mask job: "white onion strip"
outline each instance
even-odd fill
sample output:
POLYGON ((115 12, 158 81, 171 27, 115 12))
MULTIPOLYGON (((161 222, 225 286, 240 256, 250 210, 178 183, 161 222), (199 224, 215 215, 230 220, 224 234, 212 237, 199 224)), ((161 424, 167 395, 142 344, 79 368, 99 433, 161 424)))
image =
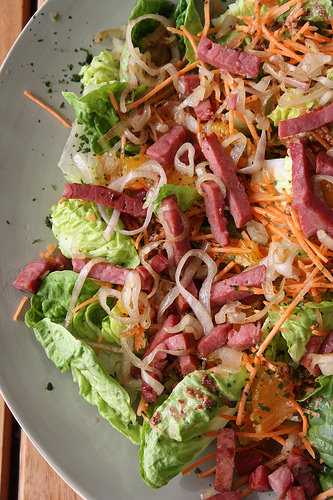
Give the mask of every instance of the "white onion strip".
POLYGON ((98 291, 98 297, 99 303, 100 305, 103 309, 109 316, 111 315, 111 311, 108 305, 107 304, 107 298, 109 297, 113 297, 117 299, 118 300, 120 300, 121 296, 121 295, 120 291, 111 288, 107 288, 103 287, 98 291))
POLYGON ((151 243, 145 246, 140 250, 139 255, 142 266, 145 267, 152 277, 153 277, 154 283, 153 287, 151 291, 147 296, 147 300, 148 299, 155 295, 156 292, 158 287, 159 281, 159 274, 153 270, 152 266, 145 260, 145 257, 153 250, 157 248, 163 243, 164 243, 164 240, 159 240, 159 241, 151 243))
POLYGON ((159 396, 163 393, 164 389, 164 385, 162 384, 157 380, 148 374, 145 370, 141 370, 141 376, 143 381, 151 387, 156 393, 159 396))
POLYGON ((214 327, 210 312, 210 296, 213 280, 217 272, 217 268, 216 264, 203 250, 194 249, 188 251, 181 259, 177 267, 175 276, 176 284, 180 294, 182 295, 192 309, 195 315, 201 324, 205 335, 207 335, 214 327), (208 273, 206 278, 203 283, 199 293, 199 300, 194 297, 181 283, 180 278, 182 270, 187 261, 190 257, 195 257, 205 262, 208 269, 208 273))
POLYGON ((326 247, 331 250, 333 250, 333 238, 328 235, 324 230, 318 230, 317 233, 317 237, 320 242, 321 243, 326 247))
POLYGON ((113 233, 114 232, 119 221, 120 215, 120 211, 116 209, 113 209, 112 215, 109 220, 107 224, 107 226, 103 233, 103 235, 104 239, 108 241, 110 240, 113 233))
POLYGON ((68 310, 66 316, 64 324, 65 324, 65 327, 68 327, 73 317, 74 309, 77 303, 80 294, 86 280, 92 268, 97 264, 105 260, 100 258, 95 258, 86 263, 80 272, 73 288, 68 310))
POLYGON ((247 174, 252 174, 257 172, 262 169, 263 166, 265 161, 266 143, 266 135, 265 130, 262 130, 260 139, 259 139, 254 159, 252 165, 246 167, 239 170, 238 169, 238 173, 247 174))
POLYGON ((202 337, 203 333, 202 325, 194 316, 190 314, 186 314, 179 323, 178 323, 173 327, 168 327, 164 329, 169 333, 178 333, 184 331, 190 333, 192 333, 196 340, 202 337))
POLYGON ((175 156, 174 163, 175 169, 180 173, 188 176, 193 177, 194 173, 194 166, 195 148, 191 143, 187 142, 182 144, 178 150, 175 156), (180 158, 187 153, 188 155, 188 164, 184 163, 180 158))

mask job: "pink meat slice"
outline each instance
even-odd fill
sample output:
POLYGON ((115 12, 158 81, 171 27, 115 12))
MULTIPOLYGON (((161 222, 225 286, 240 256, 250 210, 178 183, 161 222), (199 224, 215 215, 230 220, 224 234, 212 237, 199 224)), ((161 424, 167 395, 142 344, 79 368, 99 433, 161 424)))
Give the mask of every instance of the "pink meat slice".
POLYGON ((216 490, 221 492, 230 491, 232 486, 235 464, 236 444, 235 433, 233 429, 229 428, 225 428, 220 431, 217 438, 216 466, 216 470, 214 486, 216 490))
POLYGON ((193 355, 189 354, 188 355, 184 355, 179 357, 179 365, 182 376, 185 376, 190 373, 198 369, 199 367, 199 363, 198 358, 193 355))
POLYGON ((316 158, 316 173, 319 174, 324 175, 333 176, 333 157, 332 157, 328 155, 324 152, 319 152, 316 158))
POLYGON ((190 334, 186 333, 178 333, 180 334, 175 334, 165 340, 165 344, 167 349, 172 351, 183 350, 187 351, 191 347, 192 343, 192 337, 190 334))
POLYGON ((229 243, 229 235, 227 227, 227 221, 224 215, 224 205, 225 207, 224 198, 220 188, 214 181, 210 181, 202 183, 202 189, 204 196, 205 205, 207 218, 211 228, 212 233, 215 239, 220 245, 224 246, 229 243))
POLYGON ((212 103, 210 99, 206 99, 202 101, 194 108, 194 111, 197 118, 202 122, 206 122, 210 120, 214 117, 214 109, 212 103))
POLYGON ((306 368, 311 374, 315 376, 319 376, 321 372, 318 366, 312 366, 312 358, 311 354, 320 352, 323 341, 323 338, 318 336, 312 336, 309 340, 306 346, 306 352, 300 360, 300 364, 306 368))
POLYGON ((268 471, 267 467, 263 465, 259 465, 251 474, 249 478, 249 487, 254 491, 262 492, 270 490, 270 486, 268 480, 268 471))
POLYGON ((181 125, 176 125, 169 131, 163 135, 151 146, 147 149, 146 153, 148 157, 156 161, 165 167, 169 165, 173 164, 176 153, 182 144, 184 144, 189 139, 189 134, 186 128, 181 125))
POLYGON ((255 55, 242 51, 224 47, 217 43, 213 42, 207 38, 202 38, 198 46, 198 56, 200 60, 213 66, 229 72, 233 74, 239 75, 251 78, 255 78, 258 74, 260 69, 260 59, 255 55))
POLYGON ((181 76, 178 81, 180 93, 186 96, 187 96, 193 92, 200 84, 200 79, 198 75, 193 74, 189 74, 187 75, 181 76))
POLYGON ((333 103, 316 110, 308 112, 298 117, 280 121, 278 130, 280 139, 311 131, 333 122, 333 103))
POLYGON ((253 296, 252 295, 251 291, 240 291, 236 289, 241 286, 254 287, 259 287, 264 283, 266 272, 266 267, 262 264, 230 278, 223 280, 213 284, 211 294, 211 301, 213 305, 221 305, 238 300, 253 296))
POLYGON ((302 486, 297 486, 289 489, 286 495, 286 500, 306 500, 307 497, 306 497, 304 489, 302 486))
POLYGON ((209 163, 210 167, 214 174, 221 178, 226 187, 229 206, 236 225, 239 228, 251 220, 252 217, 250 204, 244 187, 237 175, 235 165, 231 157, 224 149, 215 134, 210 134, 202 141, 201 148, 206 159, 209 163))
POLYGON ((290 454, 287 462, 290 469, 294 477, 298 484, 302 485, 310 498, 314 498, 320 491, 320 486, 317 478, 311 467, 311 463, 303 453, 298 448, 294 448, 290 454))
POLYGON ((16 289, 26 293, 35 293, 39 290, 42 280, 49 271, 61 270, 69 268, 69 260, 64 257, 59 251, 48 259, 41 259, 28 263, 19 273, 13 284, 16 289))
MULTIPOLYGON (((99 263, 94 266, 89 273, 89 277, 114 284, 119 285, 124 285, 127 276, 130 270, 125 268, 108 263, 99 263)), ((152 287, 152 277, 148 271, 142 266, 135 269, 140 273, 141 283, 142 289, 146 291, 150 291, 152 287)), ((88 261, 88 259, 83 259, 74 258, 72 261, 73 271, 77 272, 79 273, 84 266, 88 261)))
POLYGON ((320 229, 324 230, 333 236, 333 210, 328 207, 315 193, 312 180, 312 169, 305 145, 301 142, 296 142, 290 145, 290 150, 292 161, 292 177, 293 207, 297 212, 302 230, 307 237, 314 235, 320 229))
POLYGON ((188 230, 184 222, 184 216, 181 211, 174 196, 169 196, 162 201, 159 216, 163 218, 163 220, 167 226, 170 236, 170 240, 173 250, 173 255, 176 266, 183 256, 191 247, 189 237, 188 230))
POLYGON ((327 354, 332 353, 333 351, 333 332, 330 332, 326 337, 323 342, 320 349, 320 353, 327 354))
POLYGON ((239 330, 231 330, 228 335, 227 347, 228 346, 237 350, 243 351, 252 347, 256 345, 260 341, 261 331, 261 324, 248 323, 241 326, 239 330))
POLYGON ((228 338, 228 334, 231 329, 231 325, 226 323, 221 325, 216 326, 208 335, 201 338, 198 344, 197 348, 198 352, 201 357, 207 357, 208 355, 226 344, 228 338))
POLYGON ((272 489, 279 497, 283 497, 289 489, 293 484, 294 480, 293 476, 290 470, 287 465, 282 465, 272 473, 268 476, 268 480, 269 484, 272 489))
POLYGON ((155 255, 150 261, 150 264, 152 268, 156 273, 160 274, 164 272, 168 269, 169 264, 168 263, 168 259, 164 255, 158 254, 159 255, 155 255))
POLYGON ((263 455, 259 452, 255 450, 251 450, 250 454, 246 452, 241 452, 236 455, 235 464, 237 472, 239 476, 243 476, 251 473, 262 464, 263 460, 263 455))
POLYGON ((138 217, 145 216, 146 211, 143 207, 143 203, 139 198, 130 196, 103 186, 88 184, 82 184, 74 183, 72 184, 65 184, 63 195, 64 198, 69 199, 78 199, 86 201, 91 201, 101 205, 119 210, 121 212, 138 217))
POLYGON ((145 352, 145 356, 146 356, 152 352, 158 345, 166 341, 167 339, 175 334, 167 332, 166 329, 169 327, 174 327, 180 321, 179 316, 174 314, 170 314, 166 319, 163 324, 160 330, 154 335, 145 352))
POLYGON ((207 500, 241 500, 243 497, 241 493, 236 491, 227 491, 212 496, 207 500))

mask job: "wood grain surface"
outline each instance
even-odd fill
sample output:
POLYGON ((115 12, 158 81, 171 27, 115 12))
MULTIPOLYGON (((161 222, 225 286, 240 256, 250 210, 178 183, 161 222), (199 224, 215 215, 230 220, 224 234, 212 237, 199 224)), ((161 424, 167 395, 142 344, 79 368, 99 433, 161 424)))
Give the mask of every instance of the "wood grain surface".
MULTIPOLYGON (((22 431, 21 437, 19 478, 19 500, 80 500, 79 496, 75 494, 69 486, 60 478, 40 455, 22 431)), ((29 0, 0 0, 0 64, 4 59, 11 46, 31 15, 33 2, 29 0)), ((12 424, 13 418, 0 395, 0 500, 7 500, 10 476, 11 458, 12 424)), ((38 0, 39 8, 46 0, 38 0)))

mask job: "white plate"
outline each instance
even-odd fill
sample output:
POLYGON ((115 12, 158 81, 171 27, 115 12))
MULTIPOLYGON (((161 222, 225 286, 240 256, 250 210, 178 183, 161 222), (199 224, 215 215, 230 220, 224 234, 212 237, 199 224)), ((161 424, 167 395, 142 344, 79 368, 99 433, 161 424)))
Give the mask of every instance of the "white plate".
MULTIPOLYGON (((0 283, 2 294, 0 307, 0 387, 11 409, 23 428, 47 460, 80 495, 89 499, 103 500, 152 499, 167 500, 171 498, 186 500, 199 498, 199 491, 207 484, 192 478, 176 478, 166 487, 158 491, 150 490, 141 480, 138 472, 137 449, 99 417, 95 409, 81 399, 70 375, 62 375, 47 358, 29 330, 21 323, 11 322, 11 316, 21 296, 10 286, 19 268, 38 254, 51 240, 51 233, 44 223, 49 208, 60 196, 64 180, 56 166, 68 133, 58 122, 23 97, 23 90, 28 89, 57 107, 63 102, 59 92, 65 88, 78 91, 78 84, 60 85, 58 81, 73 73, 67 66, 73 64, 75 73, 79 70, 78 62, 84 59, 84 53, 73 49, 87 48, 97 31, 125 23, 132 4, 131 0, 50 0, 44 8, 34 16, 19 38, 2 69, 0 76, 0 223, 1 233, 0 262, 0 283), (45 389, 48 382, 52 382, 54 389, 51 393, 45 389), (60 13, 59 22, 52 21, 52 14, 60 13), (52 81, 52 94, 48 93, 47 81, 52 81), (35 239, 43 239, 40 243, 31 244, 35 239)), ((67 106, 63 113, 71 115, 67 106)))

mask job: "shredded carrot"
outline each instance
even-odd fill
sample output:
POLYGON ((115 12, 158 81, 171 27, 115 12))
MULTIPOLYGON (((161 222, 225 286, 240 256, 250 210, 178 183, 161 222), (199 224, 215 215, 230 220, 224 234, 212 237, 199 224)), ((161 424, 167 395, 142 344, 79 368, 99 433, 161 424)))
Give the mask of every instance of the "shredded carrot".
POLYGON ((74 315, 78 313, 81 309, 93 303, 98 301, 98 299, 97 295, 94 295, 94 296, 79 304, 75 307, 73 311, 74 315))
POLYGON ((281 6, 278 5, 271 8, 268 11, 265 15, 263 19, 264 24, 265 23, 271 20, 275 21, 277 17, 278 17, 285 13, 286 12, 300 0, 290 0, 281 6))
POLYGON ((137 237, 135 241, 135 248, 138 250, 142 239, 144 235, 144 234, 142 231, 137 237))
POLYGON ((235 415, 221 414, 219 416, 224 419, 230 421, 234 421, 236 420, 236 416, 235 415))
POLYGON ((269 461, 264 464, 266 466, 269 468, 273 468, 276 465, 287 460, 289 454, 281 453, 269 461))
POLYGON ((182 469, 182 474, 185 475, 189 474, 192 470, 201 465, 207 461, 215 458, 216 457, 216 453, 215 452, 212 452, 208 453, 203 456, 195 461, 191 464, 182 469))
POLYGON ((247 113, 243 113, 237 112, 237 114, 241 115, 241 116, 244 120, 255 142, 258 143, 259 139, 256 129, 253 124, 249 119, 246 114, 247 113))
POLYGON ((174 78, 181 76, 194 69, 198 65, 198 61, 196 61, 187 65, 182 69, 178 71, 175 75, 171 75, 162 82, 157 85, 145 95, 139 99, 128 105, 128 110, 135 109, 148 100, 161 90, 170 84, 171 84, 174 78))
POLYGON ((71 128, 72 124, 60 114, 50 106, 45 103, 41 100, 35 96, 29 91, 25 90, 23 94, 26 97, 46 111, 55 118, 66 128, 71 128))
POLYGON ((204 27, 202 32, 201 35, 202 38, 207 37, 210 26, 210 0, 205 0, 204 3, 204 27))
POLYGON ((248 254, 248 249, 247 249, 236 247, 224 246, 226 247, 214 247, 209 250, 213 253, 226 253, 231 255, 244 254, 248 254))
POLYGON ((305 238, 304 239, 307 244, 313 251, 318 257, 321 260, 325 263, 329 262, 328 261, 328 260, 322 253, 318 247, 312 242, 309 239, 305 238))
POLYGON ((257 356, 259 356, 264 353, 264 352, 280 329, 284 323, 292 314, 294 310, 311 288, 313 279, 319 272, 316 267, 311 273, 308 278, 305 282, 302 288, 277 321, 270 332, 260 346, 257 352, 257 356))
POLYGON ((314 500, 325 500, 330 498, 333 497, 333 488, 329 488, 329 489, 321 493, 314 498, 314 500))
POLYGON ((296 51, 301 52, 305 54, 310 52, 310 49, 304 45, 294 41, 290 40, 284 40, 284 44, 288 47, 295 50, 296 51))
POLYGON ((196 474, 198 478, 205 478, 210 476, 214 474, 216 470, 216 468, 215 466, 211 468, 197 474, 196 474))
POLYGON ((111 103, 115 110, 118 115, 120 115, 120 109, 119 104, 115 96, 111 90, 109 93, 109 98, 111 103))
POLYGON ((288 401, 289 404, 293 407, 296 412, 298 412, 301 417, 302 421, 302 435, 305 436, 306 436, 308 429, 308 423, 307 418, 301 406, 295 401, 288 401))
POLYGON ((196 59, 197 57, 197 44, 195 40, 196 37, 185 28, 185 26, 181 26, 181 29, 179 29, 171 27, 167 27, 167 30, 172 33, 177 34, 186 38, 187 38, 191 45, 194 52, 196 59))
POLYGON ((311 444, 308 439, 304 436, 302 438, 302 442, 304 447, 308 452, 313 459, 317 458, 316 457, 315 453, 311 445, 311 444))
POLYGON ((149 406, 147 402, 141 397, 138 407, 136 412, 138 416, 146 415, 147 414, 148 406, 149 406))
POLYGON ((234 262, 236 261, 230 261, 215 277, 214 281, 218 281, 220 280, 227 274, 232 270, 236 263, 234 262))
POLYGON ((305 33, 308 29, 309 25, 309 21, 307 21, 297 32, 292 38, 295 41, 297 41, 300 36, 305 33))
POLYGON ((293 434, 294 433, 299 432, 299 427, 298 425, 294 425, 292 426, 287 426, 277 430, 270 432, 252 432, 240 431, 236 432, 236 435, 242 437, 257 440, 269 439, 277 436, 293 434))
POLYGON ((53 255, 57 248, 58 247, 54 244, 49 244, 47 247, 46 251, 42 252, 39 254, 41 258, 47 260, 53 255))
POLYGON ((239 402, 236 423, 237 426, 241 426, 243 422, 245 414, 245 408, 247 399, 253 383, 255 379, 260 362, 260 358, 256 357, 255 360, 255 366, 247 364, 246 367, 250 374, 249 379, 243 389, 241 397, 239 402))
POLYGON ((282 438, 283 437, 277 436, 273 436, 270 438, 274 441, 275 441, 282 446, 285 446, 286 442, 287 441, 282 438))
POLYGON ((13 321, 18 321, 22 312, 23 311, 25 306, 28 302, 29 301, 29 297, 27 296, 23 296, 25 297, 22 297, 18 305, 16 310, 13 315, 12 318, 13 321))
POLYGON ((294 59, 299 62, 303 61, 303 57, 300 56, 286 47, 280 42, 276 39, 272 33, 270 33, 265 25, 262 26, 262 31, 264 35, 272 44, 274 46, 280 49, 285 52, 288 56, 289 57, 294 59))

